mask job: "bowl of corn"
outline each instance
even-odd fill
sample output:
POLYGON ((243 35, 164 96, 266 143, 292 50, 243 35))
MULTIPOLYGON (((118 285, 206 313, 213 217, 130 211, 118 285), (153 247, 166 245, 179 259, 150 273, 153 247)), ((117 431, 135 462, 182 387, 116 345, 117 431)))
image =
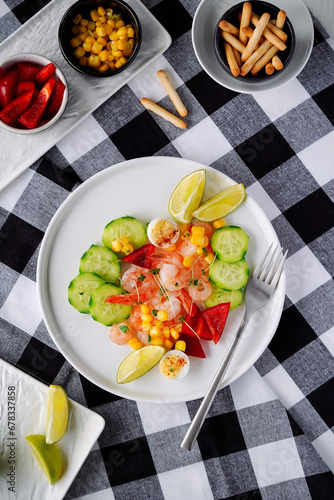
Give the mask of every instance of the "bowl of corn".
POLYGON ((60 49, 67 62, 75 69, 85 75, 97 78, 113 76, 127 68, 138 54, 141 42, 141 26, 137 15, 131 7, 122 0, 79 0, 68 9, 63 16, 60 23, 58 35, 60 49))

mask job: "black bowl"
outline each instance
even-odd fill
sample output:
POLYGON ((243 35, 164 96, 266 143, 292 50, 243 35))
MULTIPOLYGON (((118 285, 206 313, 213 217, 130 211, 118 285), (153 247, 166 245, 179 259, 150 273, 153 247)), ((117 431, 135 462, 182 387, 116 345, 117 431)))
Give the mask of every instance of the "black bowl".
MULTIPOLYGON (((250 72, 244 76, 239 75, 235 78, 239 80, 256 84, 258 82, 263 82, 276 77, 283 72, 291 61, 292 60, 295 47, 295 35, 293 27, 287 16, 286 18, 283 31, 287 34, 287 40, 285 43, 287 47, 284 51, 279 51, 277 54, 283 63, 283 68, 277 72, 276 69, 272 75, 267 75, 264 68, 260 70, 257 75, 252 75, 250 72)), ((219 28, 219 24, 223 19, 238 27, 240 24, 238 17, 239 14, 242 10, 244 2, 242 2, 235 5, 226 11, 217 22, 216 28, 214 34, 214 47, 216 56, 221 66, 228 74, 232 76, 230 68, 227 62, 224 45, 224 40, 221 35, 221 29, 219 28)), ((276 18, 278 13, 281 9, 267 2, 258 0, 259 1, 252 1, 252 12, 260 16, 266 12, 270 14, 270 18, 276 18)))
POLYGON ((79 0, 68 9, 63 16, 60 22, 58 37, 59 45, 62 53, 67 62, 75 69, 81 73, 88 76, 98 78, 104 78, 113 76, 128 68, 137 55, 140 49, 142 34, 140 22, 136 13, 127 3, 122 0, 79 0), (132 24, 135 31, 135 44, 131 55, 123 66, 112 71, 100 72, 91 67, 80 65, 77 59, 72 55, 73 49, 70 45, 70 39, 74 37, 72 30, 73 24, 73 20, 77 14, 81 14, 83 18, 90 20, 90 11, 96 9, 100 6, 113 9, 116 14, 120 13, 125 24, 132 24))

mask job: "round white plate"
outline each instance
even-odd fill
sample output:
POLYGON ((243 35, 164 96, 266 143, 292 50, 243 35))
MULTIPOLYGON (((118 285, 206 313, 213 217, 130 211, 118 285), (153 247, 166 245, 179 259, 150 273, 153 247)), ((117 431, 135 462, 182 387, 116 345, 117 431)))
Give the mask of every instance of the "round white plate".
POLYGON ((254 84, 237 79, 223 70, 216 57, 214 49, 214 32, 218 21, 224 12, 234 5, 240 2, 240 0, 202 0, 197 9, 193 20, 192 31, 192 39, 194 50, 199 62, 208 75, 218 83, 227 88, 242 93, 257 93, 272 90, 284 85, 300 73, 309 59, 313 46, 314 32, 312 18, 305 4, 302 0, 270 0, 270 2, 281 9, 285 10, 294 28, 296 39, 295 51, 293 57, 288 66, 283 72, 272 79, 254 84))
MULTIPOLYGON (((242 314, 242 308, 237 308, 229 314, 224 333, 217 346, 208 341, 201 342, 207 357, 203 359, 192 357, 190 371, 184 379, 177 381, 170 381, 161 376, 158 366, 134 382, 122 385, 116 384, 116 373, 121 361, 132 351, 128 345, 118 346, 108 340, 109 328, 97 323, 88 315, 78 313, 68 302, 67 289, 70 282, 77 274, 81 255, 93 244, 100 244, 104 228, 113 219, 127 215, 134 216, 145 223, 157 216, 168 216, 168 199, 174 188, 183 177, 196 170, 206 168, 207 180, 204 196, 205 200, 234 183, 230 178, 211 168, 190 160, 166 157, 148 157, 129 161, 110 167, 87 180, 68 197, 55 214, 45 234, 39 256, 37 272, 38 294, 44 320, 53 340, 66 359, 85 377, 105 390, 130 399, 151 402, 177 402, 195 399, 204 395, 237 328, 242 314)), ((285 279, 281 279, 277 292, 242 339, 229 368, 224 384, 228 384, 243 374, 260 356, 273 336, 280 318, 284 301, 285 279)), ((266 216, 254 200, 249 197, 238 209, 226 218, 227 223, 241 226, 250 236, 249 250, 246 257, 251 270, 255 267, 271 242, 278 240, 274 230, 266 216)))

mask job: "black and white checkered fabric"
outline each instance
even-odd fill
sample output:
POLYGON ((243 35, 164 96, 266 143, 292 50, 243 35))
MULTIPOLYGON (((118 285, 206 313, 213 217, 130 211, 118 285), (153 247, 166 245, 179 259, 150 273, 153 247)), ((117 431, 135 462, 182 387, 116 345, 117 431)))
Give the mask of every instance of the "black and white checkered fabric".
MULTIPOLYGON (((334 496, 334 250, 334 43, 314 18, 315 41, 310 60, 296 79, 275 91, 253 95, 239 94, 222 87, 209 78, 196 59, 191 40, 191 23, 199 0, 143 0, 145 4, 172 36, 172 45, 161 57, 109 99, 65 138, 0 193, 0 357, 46 382, 62 385, 71 398, 101 414, 106 419, 106 427, 66 495, 66 499, 165 500, 257 499, 270 500, 333 500, 334 496), (177 156, 196 160, 211 166, 244 184, 269 217, 283 247, 290 250, 286 264, 287 284, 285 306, 278 329, 270 345, 254 366, 238 380, 218 393, 192 452, 181 449, 179 445, 201 401, 165 405, 137 402, 120 398, 95 386, 71 367, 54 345, 43 322, 36 295, 36 265, 41 241, 49 222, 60 205, 75 188, 94 174, 125 159, 154 155, 177 156), (171 75, 189 111, 187 130, 181 130, 144 109, 138 99, 145 94, 173 113, 169 99, 156 81, 156 70, 162 68, 171 75)), ((47 0, 0 0, 0 42, 46 5, 47 0)), ((5 486, 0 480, 0 497, 5 486)))

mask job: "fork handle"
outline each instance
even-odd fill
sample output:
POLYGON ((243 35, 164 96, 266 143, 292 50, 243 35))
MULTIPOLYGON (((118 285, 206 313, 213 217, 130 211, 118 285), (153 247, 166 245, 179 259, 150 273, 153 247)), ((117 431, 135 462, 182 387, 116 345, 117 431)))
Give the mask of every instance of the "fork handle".
POLYGON ((184 438, 181 444, 181 447, 189 451, 191 450, 205 419, 221 383, 222 379, 226 372, 242 334, 248 323, 250 318, 245 311, 243 319, 234 338, 231 343, 225 356, 201 404, 184 438))

